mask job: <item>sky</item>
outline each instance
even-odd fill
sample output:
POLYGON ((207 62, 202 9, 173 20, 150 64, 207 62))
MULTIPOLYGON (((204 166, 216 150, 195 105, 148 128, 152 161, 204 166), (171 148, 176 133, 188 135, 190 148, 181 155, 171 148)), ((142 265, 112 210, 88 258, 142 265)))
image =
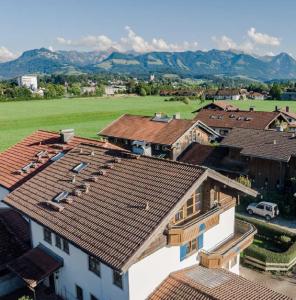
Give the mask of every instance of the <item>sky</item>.
POLYGON ((53 50, 77 50, 81 51, 106 50, 111 47, 115 48, 120 51, 127 51, 132 50, 137 52, 160 51, 182 51, 189 50, 232 49, 258 55, 274 55, 282 52, 286 52, 296 57, 296 20, 295 16, 296 6, 296 0, 203 0, 115 0, 109 1, 88 0, 1 0, 0 19, 0 62, 14 59, 24 51, 44 47, 53 50))

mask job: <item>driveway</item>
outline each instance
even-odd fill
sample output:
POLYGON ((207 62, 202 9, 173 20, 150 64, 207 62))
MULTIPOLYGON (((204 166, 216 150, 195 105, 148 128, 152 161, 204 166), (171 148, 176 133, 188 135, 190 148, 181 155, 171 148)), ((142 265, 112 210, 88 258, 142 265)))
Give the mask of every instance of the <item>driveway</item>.
POLYGON ((272 275, 271 273, 263 272, 252 269, 247 268, 243 266, 240 266, 240 275, 245 278, 251 281, 256 282, 266 287, 278 292, 286 295, 290 297, 294 300, 296 300, 296 274, 292 274, 291 276, 283 275, 272 275))
POLYGON ((294 233, 296 233, 296 219, 289 220, 281 217, 275 217, 277 218, 270 220, 272 221, 266 221, 264 217, 254 215, 250 216, 247 212, 239 212, 238 215, 241 215, 249 217, 251 219, 256 219, 262 221, 266 223, 270 223, 278 226, 286 230, 288 230, 294 233))

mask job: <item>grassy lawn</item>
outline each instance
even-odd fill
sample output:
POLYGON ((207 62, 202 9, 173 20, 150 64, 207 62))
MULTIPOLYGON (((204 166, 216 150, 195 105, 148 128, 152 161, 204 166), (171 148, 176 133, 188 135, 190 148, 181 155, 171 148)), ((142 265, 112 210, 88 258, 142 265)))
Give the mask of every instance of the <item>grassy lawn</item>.
MULTIPOLYGON (((27 135, 38 129, 57 130, 65 128, 74 128, 77 135, 94 138, 99 130, 124 113, 150 115, 157 111, 172 114, 176 112, 181 112, 181 117, 186 118, 193 118, 191 112, 201 106, 200 101, 191 101, 190 105, 182 102, 172 102, 164 101, 165 97, 154 96, 149 97, 102 98, 84 98, 29 101, 0 103, 0 151, 4 150, 8 147, 14 144, 27 135)), ((289 104, 291 111, 296 111, 296 102, 280 101, 252 101, 238 102, 234 104, 243 109, 248 109, 251 105, 255 106, 256 110, 273 110, 276 105, 283 107, 289 104)))

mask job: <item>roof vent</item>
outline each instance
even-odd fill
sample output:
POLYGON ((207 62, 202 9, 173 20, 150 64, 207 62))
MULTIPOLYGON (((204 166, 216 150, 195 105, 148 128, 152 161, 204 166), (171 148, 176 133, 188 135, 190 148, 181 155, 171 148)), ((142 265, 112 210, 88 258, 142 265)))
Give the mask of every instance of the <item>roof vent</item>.
POLYGON ((276 145, 277 143, 277 141, 275 140, 273 140, 273 144, 276 145))
POLYGON ((28 173, 31 167, 32 169, 34 167, 34 163, 32 162, 30 162, 30 163, 26 165, 21 169, 23 171, 21 172, 28 173))
POLYGON ((74 173, 71 181, 73 185, 74 184, 76 183, 76 175, 74 173))
POLYGON ((74 136, 74 129, 63 129, 65 130, 60 130, 60 135, 63 143, 68 143, 74 136))
POLYGON ((83 154, 83 148, 80 148, 80 149, 79 153, 82 154, 83 154))
POLYGON ((253 118, 247 117, 245 117, 245 121, 251 121, 252 119, 253 118))
POLYGON ((96 182, 98 181, 98 176, 94 175, 93 174, 90 178, 91 181, 96 182))
POLYGON ((73 171, 77 173, 79 173, 83 170, 88 166, 88 163, 82 162, 80 163, 76 166, 73 168, 73 171))
POLYGON ((91 151, 90 156, 95 156, 95 151, 93 151, 95 150, 91 151))
POLYGON ((148 211, 149 209, 149 202, 147 201, 146 203, 145 210, 148 211))
POLYGON ((103 176, 107 175, 107 171, 103 169, 101 169, 98 171, 99 175, 103 175, 103 176))
POLYGON ((119 157, 115 157, 113 160, 114 163, 120 163, 122 159, 119 157))
POLYGON ((46 201, 46 205, 50 207, 51 208, 56 211, 61 212, 64 210, 64 207, 61 205, 57 203, 50 201, 46 201))
POLYGON ((88 194, 90 190, 90 184, 88 183, 84 183, 83 185, 84 191, 87 195, 88 194))
POLYGON ((82 191, 80 189, 76 188, 74 191, 74 195, 78 197, 82 195, 82 191))
POLYGON ((40 158, 44 157, 48 157, 48 153, 45 149, 44 151, 38 151, 40 152, 36 153, 36 157, 40 158))
POLYGON ((114 168, 114 164, 112 163, 108 163, 104 166, 108 169, 113 169, 114 168))
POLYGON ((235 118, 235 115, 234 114, 230 114, 229 117, 230 118, 235 118))

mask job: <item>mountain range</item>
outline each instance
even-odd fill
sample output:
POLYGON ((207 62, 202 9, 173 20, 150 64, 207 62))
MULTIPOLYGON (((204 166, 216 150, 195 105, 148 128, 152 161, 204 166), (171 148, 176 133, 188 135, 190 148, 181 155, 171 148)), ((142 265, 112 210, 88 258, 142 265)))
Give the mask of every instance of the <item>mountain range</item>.
POLYGON ((234 51, 224 51, 220 50, 200 51, 170 52, 151 52, 142 54, 136 53, 121 53, 114 49, 110 49, 106 51, 78 52, 80 51, 52 51, 44 48, 31 50, 26 51, 18 58, 8 62, 0 63, 0 78, 5 79, 12 78, 26 74, 52 74, 57 73, 68 74, 91 73, 100 73, 104 72, 129 74, 133 76, 140 75, 147 75, 153 73, 162 75, 167 74, 176 74, 183 77, 216 76, 240 76, 263 81, 283 79, 296 79, 296 60, 285 52, 275 56, 264 56, 260 57, 234 51))

